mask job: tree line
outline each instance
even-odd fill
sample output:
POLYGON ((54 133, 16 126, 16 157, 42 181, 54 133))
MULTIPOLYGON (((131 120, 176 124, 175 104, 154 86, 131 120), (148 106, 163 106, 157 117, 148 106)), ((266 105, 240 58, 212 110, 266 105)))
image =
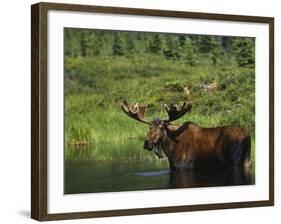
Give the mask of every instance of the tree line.
POLYGON ((225 65, 235 63, 241 67, 249 67, 254 68, 255 60, 255 39, 250 37, 211 36, 207 35, 181 34, 154 33, 142 32, 108 31, 104 30, 65 28, 64 33, 65 51, 65 56, 74 57, 133 57, 131 56, 143 57, 146 55, 153 55, 162 57, 168 60, 180 60, 191 66, 195 66, 198 64, 225 65))

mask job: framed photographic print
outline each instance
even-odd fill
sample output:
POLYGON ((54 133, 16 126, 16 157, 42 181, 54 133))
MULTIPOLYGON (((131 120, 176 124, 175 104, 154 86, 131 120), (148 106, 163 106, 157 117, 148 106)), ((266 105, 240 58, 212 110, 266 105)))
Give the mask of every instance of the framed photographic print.
POLYGON ((49 220, 130 215, 263 206, 272 206, 274 202, 274 24, 274 18, 264 17, 214 14, 189 12, 48 3, 39 3, 32 6, 32 174, 32 218, 42 221, 49 220))

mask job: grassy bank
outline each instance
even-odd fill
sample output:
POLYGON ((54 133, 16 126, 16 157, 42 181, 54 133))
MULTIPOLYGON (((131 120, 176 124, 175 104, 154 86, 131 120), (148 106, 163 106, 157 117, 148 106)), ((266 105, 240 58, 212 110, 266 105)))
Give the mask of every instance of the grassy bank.
POLYGON ((143 150, 141 145, 137 147, 138 151, 128 149, 125 145, 130 142, 142 141, 148 130, 148 126, 127 117, 120 109, 120 103, 123 99, 133 103, 137 102, 148 105, 147 118, 152 119, 158 117, 163 118, 167 116, 163 107, 163 103, 175 103, 189 100, 193 106, 192 111, 180 119, 175 123, 179 123, 189 120, 195 122, 204 127, 212 127, 222 125, 235 125, 247 128, 254 139, 255 118, 254 114, 255 96, 254 69, 238 67, 234 65, 222 66, 212 66, 208 65, 188 66, 181 61, 165 60, 161 57, 152 57, 148 56, 136 61, 134 58, 120 57, 103 58, 99 57, 83 58, 65 58, 65 142, 70 159, 74 152, 72 147, 91 146, 91 153, 96 153, 94 159, 109 160, 122 157, 148 159, 153 159, 150 154, 143 150), (218 83, 216 89, 212 91, 206 90, 201 86, 214 82, 218 83), (113 145, 121 149, 119 151, 113 145), (189 91, 187 95, 186 87, 189 91))

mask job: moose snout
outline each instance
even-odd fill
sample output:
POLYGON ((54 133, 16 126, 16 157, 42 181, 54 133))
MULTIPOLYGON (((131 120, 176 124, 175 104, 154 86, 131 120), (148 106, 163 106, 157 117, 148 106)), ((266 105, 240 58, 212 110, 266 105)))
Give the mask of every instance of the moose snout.
POLYGON ((150 140, 145 139, 144 141, 144 145, 143 148, 147 150, 152 150, 153 147, 152 146, 149 141, 150 140))

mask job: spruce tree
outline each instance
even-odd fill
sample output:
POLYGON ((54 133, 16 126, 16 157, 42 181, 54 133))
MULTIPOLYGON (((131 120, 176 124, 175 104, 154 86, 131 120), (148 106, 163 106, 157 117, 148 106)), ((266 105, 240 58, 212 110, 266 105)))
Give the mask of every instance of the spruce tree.
POLYGON ((254 67, 255 63, 255 39, 253 38, 248 38, 242 37, 244 38, 234 38, 233 41, 232 45, 233 49, 233 52, 238 65, 242 67, 254 67))
POLYGON ((115 33, 112 49, 113 55, 118 55, 120 56, 124 55, 124 51, 122 41, 122 39, 119 32, 115 33))
POLYGON ((162 42, 162 38, 161 40, 160 34, 154 34, 152 37, 151 41, 150 42, 149 47, 152 52, 157 53, 161 52, 163 43, 162 42))

